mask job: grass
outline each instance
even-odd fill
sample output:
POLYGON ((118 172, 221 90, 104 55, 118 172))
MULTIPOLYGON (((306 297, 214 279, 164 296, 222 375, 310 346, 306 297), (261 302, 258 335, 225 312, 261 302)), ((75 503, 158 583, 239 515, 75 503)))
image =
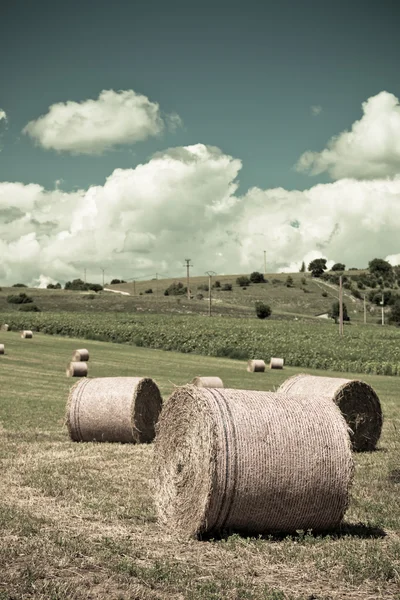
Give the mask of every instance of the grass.
POLYGON ((161 530, 156 523, 149 478, 152 445, 78 444, 69 441, 64 424, 64 407, 69 388, 75 381, 65 377, 65 366, 75 348, 86 346, 90 351, 89 376, 151 376, 156 380, 165 399, 175 386, 187 382, 197 375, 218 375, 227 387, 271 390, 299 370, 294 368, 257 374, 247 373, 244 361, 180 354, 93 341, 89 342, 35 334, 33 340, 22 340, 14 331, 0 335, 6 346, 6 355, 0 358, 0 528, 0 600, 35 598, 40 599, 135 598, 147 600, 171 598, 198 600, 220 599, 291 600, 371 599, 400 600, 400 519, 399 484, 389 475, 400 466, 400 403, 396 378, 366 375, 362 378, 375 388, 382 401, 385 419, 382 438, 377 452, 356 455, 356 476, 345 526, 334 535, 318 536, 305 532, 286 538, 229 536, 219 540, 197 541, 176 540, 173 531, 161 530))

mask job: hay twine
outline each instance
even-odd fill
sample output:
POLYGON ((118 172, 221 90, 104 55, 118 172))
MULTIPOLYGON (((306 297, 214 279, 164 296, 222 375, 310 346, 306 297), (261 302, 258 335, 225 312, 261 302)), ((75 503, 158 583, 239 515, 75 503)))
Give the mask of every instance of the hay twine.
POLYGON ((284 365, 284 359, 282 358, 278 358, 272 357, 270 360, 270 369, 283 369, 284 365))
POLYGON ((21 338, 27 339, 31 339, 33 336, 33 334, 31 330, 23 330, 21 333, 21 338))
POLYGON ((250 360, 248 361, 247 370, 249 372, 264 372, 266 367, 264 360, 250 360))
POLYGON ((87 377, 88 371, 88 366, 86 362, 75 361, 71 361, 67 367, 66 372, 67 377, 87 377))
POLYGON ((218 377, 208 376, 210 377, 202 377, 198 376, 200 377, 196 377, 192 380, 192 384, 198 386, 196 387, 215 388, 224 388, 224 385, 222 380, 218 377))
POLYGON ((176 390, 164 406, 158 423, 154 452, 155 503, 159 522, 171 531, 190 537, 235 530, 244 533, 293 532, 299 529, 326 530, 338 526, 348 505, 349 494, 354 468, 347 425, 336 405, 325 398, 292 397, 271 392, 225 389, 209 389, 188 385, 176 390))
POLYGON ((66 414, 66 422, 70 437, 74 441, 120 442, 125 443, 147 443, 153 441, 155 434, 155 428, 162 406, 162 396, 156 383, 151 378, 129 377, 104 377, 102 378, 82 379, 71 388, 67 403, 66 414))
POLYGON ((89 361, 89 351, 86 349, 77 349, 73 353, 71 361, 74 362, 85 362, 89 361))
POLYGON ((4 344, 0 344, 0 355, 4 355, 5 353, 5 346, 4 344))
POLYGON ((299 374, 288 379, 278 388, 278 392, 289 394, 310 395, 328 398, 338 406, 351 430, 351 440, 354 451, 370 451, 375 449, 381 434, 383 419, 380 401, 378 396, 371 386, 361 380, 352 380, 341 378, 313 376, 305 374, 299 374))

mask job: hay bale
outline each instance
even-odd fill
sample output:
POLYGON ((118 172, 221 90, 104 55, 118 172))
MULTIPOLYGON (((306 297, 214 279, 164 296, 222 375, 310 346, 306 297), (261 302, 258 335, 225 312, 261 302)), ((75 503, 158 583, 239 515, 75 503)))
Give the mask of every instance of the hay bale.
POLYGON ((270 361, 270 369, 283 369, 284 363, 284 359, 280 358, 275 358, 274 356, 270 361))
POLYGON ((5 348, 4 344, 0 344, 0 355, 4 355, 5 353, 5 348))
POLYGON ((176 390, 165 404, 158 423, 154 454, 155 500, 159 522, 170 530, 189 536, 218 533, 223 530, 236 530, 244 533, 293 532, 299 529, 326 530, 339 524, 348 505, 349 490, 354 468, 347 425, 337 407, 326 398, 289 397, 271 392, 225 389, 208 389, 187 385, 176 390))
POLYGON ((76 361, 71 361, 68 365, 66 371, 67 378, 68 377, 86 377, 88 373, 88 366, 86 362, 76 361))
POLYGON ((192 384, 198 386, 196 387, 215 388, 223 388, 224 386, 222 380, 218 377, 196 377, 192 380, 192 384))
POLYGON ((75 441, 119 442, 132 443, 151 442, 155 435, 155 427, 162 405, 162 398, 158 387, 152 379, 136 377, 105 377, 103 378, 83 379, 71 388, 67 404, 67 426, 71 439, 75 441))
POLYGON ((250 372, 264 372, 266 367, 264 360, 249 360, 248 362, 247 371, 250 372))
POLYGON ((21 338, 27 339, 31 339, 33 336, 33 334, 31 330, 23 330, 21 333, 21 338))
POLYGON ((9 326, 8 324, 4 324, 1 326, 1 330, 3 331, 7 331, 9 330, 9 326))
POLYGON ((71 361, 74 362, 85 362, 89 361, 89 351, 86 349, 78 349, 74 351, 71 361))
POLYGON ((327 397, 338 406, 351 430, 351 441, 354 451, 365 451, 374 450, 381 434, 383 420, 381 407, 379 398, 371 386, 362 381, 339 378, 315 376, 304 374, 299 374, 288 379, 278 388, 278 392, 282 392, 290 395, 297 394, 304 396, 313 395, 327 397))

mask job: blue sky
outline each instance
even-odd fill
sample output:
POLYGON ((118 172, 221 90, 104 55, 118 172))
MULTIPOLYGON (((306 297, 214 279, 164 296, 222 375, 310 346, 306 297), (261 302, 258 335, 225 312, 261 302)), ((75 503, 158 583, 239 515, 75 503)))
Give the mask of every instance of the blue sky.
MULTIPOLYGON (((134 169, 137 165, 149 163, 155 152, 201 144, 218 148, 226 155, 243 162, 236 179, 240 186, 233 193, 241 197, 254 187, 266 191, 281 187, 296 194, 317 185, 344 179, 326 169, 313 176, 293 167, 305 151, 321 152, 333 136, 338 136, 363 117, 362 103, 384 91, 400 97, 398 24, 400 11, 395 2, 340 2, 284 1, 277 3, 245 2, 160 2, 146 3, 73 1, 62 4, 45 0, 38 3, 16 0, 3 3, 0 24, 0 107, 8 117, 0 122, 0 182, 42 185, 45 190, 54 190, 56 179, 64 192, 104 185, 115 169, 134 169), (36 138, 21 132, 27 124, 48 113, 52 104, 96 100, 103 90, 131 90, 158 104, 162 115, 178 114, 182 125, 134 143, 120 143, 98 155, 44 149, 36 138), (320 107, 318 114, 313 114, 312 107, 320 107)), ((136 270, 172 268, 180 261, 173 255, 151 253, 151 246, 141 250, 147 261, 136 263, 136 270)), ((40 274, 21 252, 19 261, 27 266, 20 274, 33 278, 40 275, 64 279, 75 274, 64 267, 52 270, 46 262, 40 274)), ((285 268, 317 249, 315 238, 309 246, 299 245, 299 256, 285 252, 271 260, 271 268, 285 268)), ((218 268, 226 270, 246 270, 248 261, 227 251, 218 268)), ((386 148, 384 160, 393 165, 382 174, 393 179, 400 170, 397 158, 389 157, 386 148)), ((251 231, 249 215, 241 215, 242 236, 251 231)), ((357 260, 366 261, 369 254, 359 241, 357 260)), ((7 281, 16 267, 9 262, 0 278, 7 281)), ((400 251, 394 244, 385 246, 383 253, 397 255, 400 251)), ((40 231, 35 234, 41 250, 48 241, 40 231)), ((15 197, 13 207, 27 206, 25 200, 15 197)), ((356 180, 371 180, 371 175, 356 173, 356 180)), ((54 221, 58 199, 54 197, 52 211, 54 221)), ((147 233, 158 238, 158 229, 151 228, 147 233)), ((27 235, 29 229, 16 227, 19 234, 27 235)), ((6 244, 18 242, 7 233, 6 244)), ((340 243, 329 259, 336 260, 340 243)), ((164 206, 171 208, 172 199, 165 199, 164 206)), ((262 213, 268 218, 268 199, 262 213)), ((117 244, 108 250, 121 254, 117 244)), ((72 211, 77 199, 71 198, 72 211)))

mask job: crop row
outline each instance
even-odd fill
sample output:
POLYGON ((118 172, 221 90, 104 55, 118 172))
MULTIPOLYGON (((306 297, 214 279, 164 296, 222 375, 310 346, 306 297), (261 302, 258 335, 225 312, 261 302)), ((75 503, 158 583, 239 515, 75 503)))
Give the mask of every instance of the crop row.
POLYGON ((16 330, 29 328, 49 334, 120 343, 126 343, 152 348, 213 356, 223 356, 240 359, 263 358, 268 361, 271 356, 284 357, 286 365, 349 372, 389 375, 400 375, 400 330, 391 327, 381 328, 377 326, 347 326, 343 338, 339 337, 337 328, 332 324, 291 322, 285 321, 261 321, 253 319, 221 318, 214 317, 162 315, 139 315, 131 316, 113 313, 58 313, 20 314, 14 313, 0 313, 0 321, 8 323, 11 329, 16 330))

